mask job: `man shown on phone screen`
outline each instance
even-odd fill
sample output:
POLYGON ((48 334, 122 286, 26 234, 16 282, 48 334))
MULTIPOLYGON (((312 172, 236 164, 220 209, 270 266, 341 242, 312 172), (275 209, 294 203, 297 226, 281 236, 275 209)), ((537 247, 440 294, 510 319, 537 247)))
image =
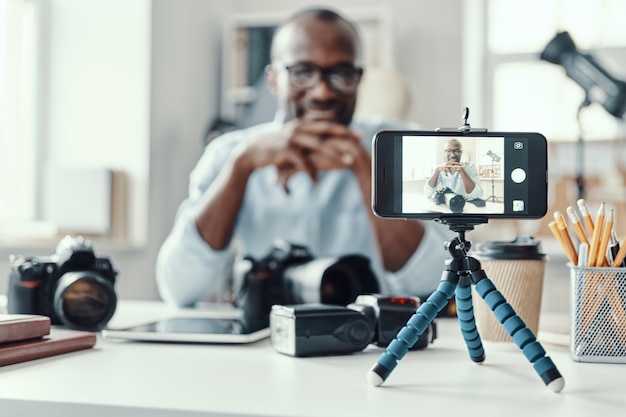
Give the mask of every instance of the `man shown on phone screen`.
POLYGON ((445 161, 434 169, 432 174, 424 186, 424 193, 427 198, 433 197, 437 192, 442 193, 453 193, 461 196, 466 200, 471 200, 480 199, 483 193, 480 183, 480 179, 478 171, 475 165, 470 162, 461 162, 461 158, 463 153, 461 141, 454 139, 450 139, 447 143, 444 153, 445 161))
POLYGON ((357 122, 353 117, 362 70, 360 66, 360 41, 355 27, 342 17, 329 10, 308 10, 295 15, 276 30, 271 51, 271 63, 266 72, 268 85, 278 101, 278 112, 273 122, 225 134, 210 142, 190 177, 189 196, 180 206, 173 229, 161 249, 157 262, 157 281, 163 300, 187 307, 199 301, 221 299, 230 281, 237 256, 266 257, 277 239, 304 246, 317 258, 359 254, 369 259, 383 293, 424 296, 436 290, 447 255, 443 241, 450 239, 447 229, 433 222, 379 219, 371 211, 371 141, 376 131, 407 126, 357 122))

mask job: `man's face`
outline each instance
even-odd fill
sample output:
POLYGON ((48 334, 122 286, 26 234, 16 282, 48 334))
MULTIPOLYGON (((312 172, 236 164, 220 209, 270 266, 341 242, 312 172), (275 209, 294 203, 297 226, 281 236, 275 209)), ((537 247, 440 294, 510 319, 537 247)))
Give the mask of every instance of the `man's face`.
POLYGON ((455 142, 449 142, 446 147, 444 151, 447 163, 448 162, 460 162, 462 154, 461 146, 459 143, 455 142))
POLYGON ((268 73, 268 80, 271 89, 277 98, 279 107, 285 114, 285 121, 297 118, 308 120, 323 120, 336 122, 346 125, 350 123, 356 106, 357 88, 361 72, 355 67, 356 51, 355 39, 352 32, 340 22, 327 22, 309 18, 294 22, 280 34, 272 66, 268 73))

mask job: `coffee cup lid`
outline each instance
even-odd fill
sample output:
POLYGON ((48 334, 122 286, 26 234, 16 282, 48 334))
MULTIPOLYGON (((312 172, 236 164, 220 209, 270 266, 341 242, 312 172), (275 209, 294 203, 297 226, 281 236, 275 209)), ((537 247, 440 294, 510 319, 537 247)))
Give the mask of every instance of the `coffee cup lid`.
POLYGON ((482 259, 498 260, 500 259, 515 260, 519 259, 530 260, 545 260, 546 256, 542 251, 540 242, 529 236, 519 236, 511 241, 492 241, 477 245, 475 252, 476 256, 482 259))

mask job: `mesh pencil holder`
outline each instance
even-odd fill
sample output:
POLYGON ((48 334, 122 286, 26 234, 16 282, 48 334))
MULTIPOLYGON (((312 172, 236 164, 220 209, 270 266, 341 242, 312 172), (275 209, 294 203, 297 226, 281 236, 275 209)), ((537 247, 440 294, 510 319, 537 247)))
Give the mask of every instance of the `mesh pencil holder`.
POLYGON ((570 264, 571 290, 572 297, 571 340, 570 347, 573 359, 582 362, 626 363, 626 268, 594 267, 578 267, 570 264))

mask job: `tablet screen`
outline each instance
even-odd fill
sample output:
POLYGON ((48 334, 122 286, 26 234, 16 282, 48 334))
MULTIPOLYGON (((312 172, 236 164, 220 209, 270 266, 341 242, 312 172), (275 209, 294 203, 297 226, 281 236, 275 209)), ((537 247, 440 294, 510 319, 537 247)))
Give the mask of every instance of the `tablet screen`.
POLYGON ((141 324, 129 327, 114 329, 106 329, 101 332, 104 338, 144 341, 180 342, 201 343, 248 343, 263 339, 269 336, 269 328, 259 329, 250 329, 243 320, 235 318, 190 317, 174 317, 141 324))

